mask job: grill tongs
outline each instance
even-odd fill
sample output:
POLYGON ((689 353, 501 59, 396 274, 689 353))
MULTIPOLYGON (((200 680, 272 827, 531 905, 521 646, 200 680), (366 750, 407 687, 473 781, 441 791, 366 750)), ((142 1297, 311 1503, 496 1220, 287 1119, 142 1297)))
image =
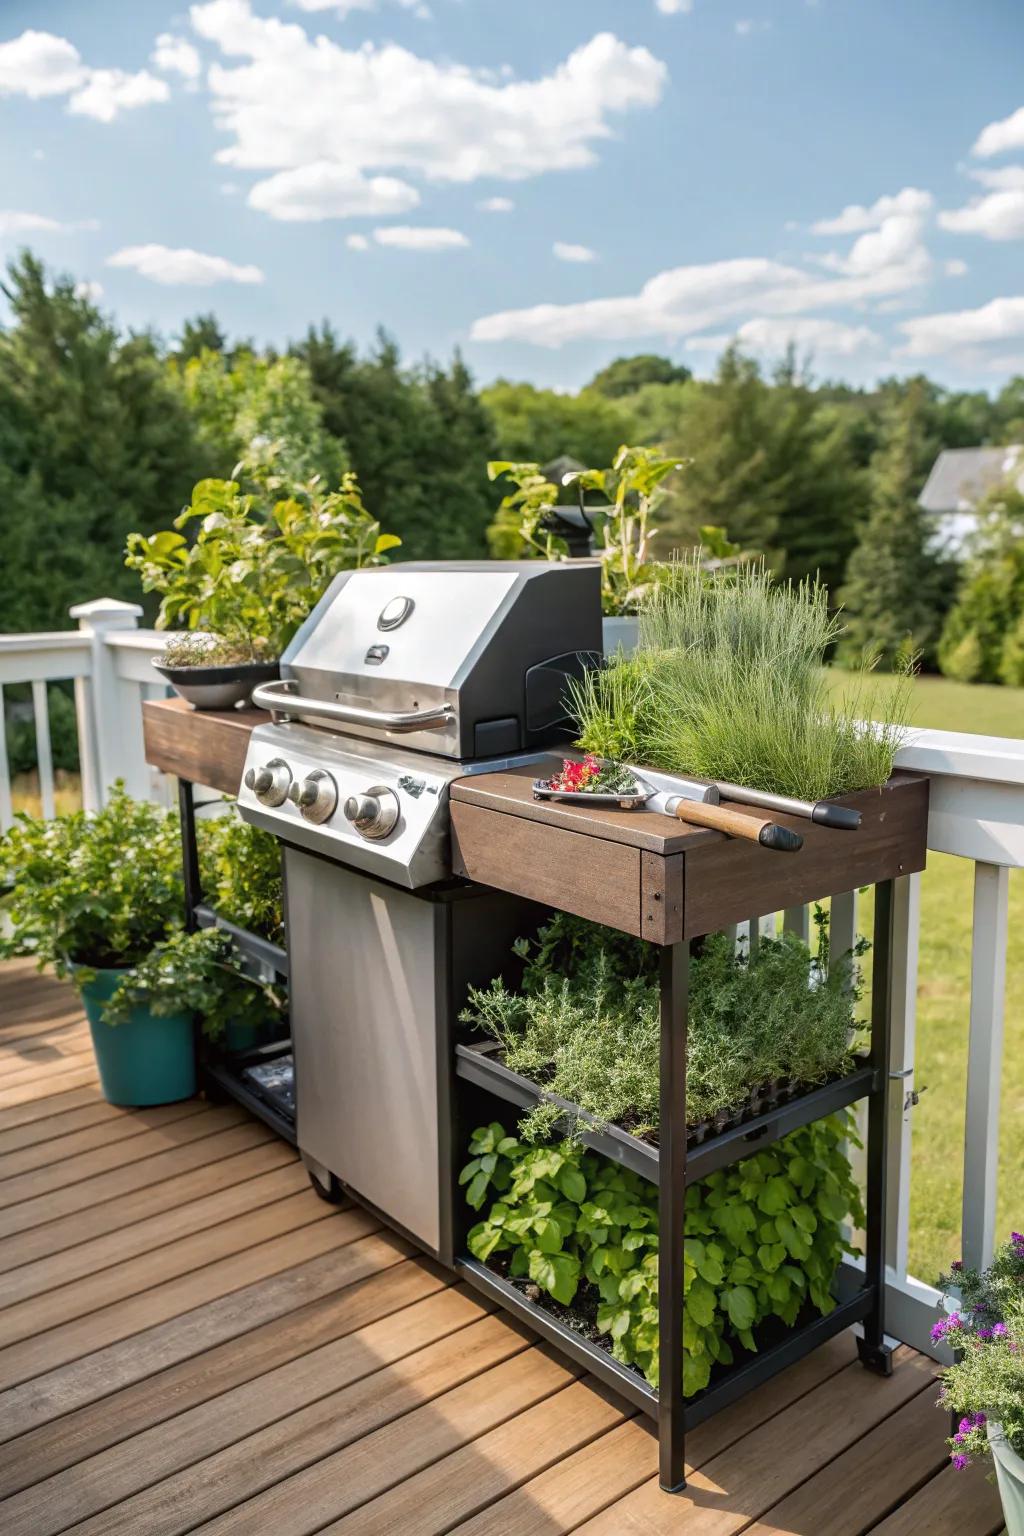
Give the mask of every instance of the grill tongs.
POLYGON ((288 679, 258 685, 252 692, 251 699, 254 706, 270 711, 275 722, 285 721, 301 714, 349 725, 371 727, 398 733, 409 733, 446 728, 455 718, 455 710, 450 704, 441 704, 428 709, 404 712, 391 712, 355 706, 333 701, 313 699, 298 693, 294 682, 288 679))

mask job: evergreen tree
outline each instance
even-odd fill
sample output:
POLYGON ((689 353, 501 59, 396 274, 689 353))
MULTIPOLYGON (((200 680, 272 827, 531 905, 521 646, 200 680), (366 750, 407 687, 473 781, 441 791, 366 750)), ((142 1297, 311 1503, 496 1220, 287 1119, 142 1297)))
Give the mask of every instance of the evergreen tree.
POLYGON ((535 462, 543 465, 565 455, 588 467, 599 468, 610 465, 619 446, 634 439, 634 423, 629 401, 612 400, 592 389, 585 389, 575 396, 537 388, 530 384, 500 380, 482 391, 480 398, 493 423, 497 457, 515 462, 535 462))
POLYGON ((90 300, 78 294, 70 276, 49 281, 42 263, 27 252, 9 266, 5 291, 13 321, 0 335, 0 499, 4 554, 0 566, 0 610, 6 630, 69 627, 68 606, 103 595, 138 601, 138 579, 124 568, 124 544, 129 530, 154 531, 176 515, 203 466, 188 411, 168 385, 164 364, 150 335, 121 336, 90 300))
POLYGON ((909 651, 919 652, 926 664, 933 662, 944 609, 949 600, 952 575, 949 565, 932 549, 932 529, 917 499, 920 490, 919 445, 924 429, 925 397, 922 389, 908 390, 892 410, 880 449, 872 460, 870 510, 849 563, 846 582, 840 594, 848 626, 839 657, 857 661, 865 650, 877 650, 881 664, 890 666, 909 651))
POLYGON ((176 358, 183 364, 194 358, 199 358, 204 351, 220 353, 226 352, 227 342, 226 337, 215 315, 211 312, 197 315, 194 319, 186 319, 175 353, 176 358))

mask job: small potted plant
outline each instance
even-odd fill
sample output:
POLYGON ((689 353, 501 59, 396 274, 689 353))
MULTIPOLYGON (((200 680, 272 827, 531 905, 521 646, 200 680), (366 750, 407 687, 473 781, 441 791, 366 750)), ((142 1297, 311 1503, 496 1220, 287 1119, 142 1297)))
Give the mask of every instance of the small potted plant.
POLYGON ((955 1363, 943 1370, 939 1404, 959 1416, 957 1428, 949 1442, 952 1465, 960 1471, 976 1459, 992 1455, 1008 1536, 1024 1536, 1024 1235, 1016 1231, 997 1252, 990 1267, 982 1273, 956 1264, 942 1282, 951 1294, 946 1311, 932 1330, 933 1340, 946 1342, 955 1350, 955 1363))
POLYGON ((0 842, 0 910, 9 918, 7 933, 0 937, 0 957, 31 956, 71 980, 81 994, 90 1027, 103 1095, 113 1104, 138 1106, 172 1102, 195 1093, 194 1021, 199 1016, 205 1034, 234 1050, 257 1043, 280 1017, 280 1000, 242 975, 229 937, 217 931, 185 933, 179 826, 176 814, 130 798, 119 784, 104 809, 92 816, 81 812, 48 821, 21 814, 0 842))
POLYGON ((356 477, 346 473, 338 491, 324 491, 317 477, 298 485, 274 468, 274 453, 264 447, 257 461, 237 466, 231 480, 201 480, 171 530, 129 536, 125 563, 140 574, 144 590, 162 593, 156 627, 187 631, 173 634, 153 665, 196 708, 226 708, 245 700, 256 684, 276 676, 281 652, 339 571, 381 563, 387 551, 401 543, 395 535, 385 534, 363 505, 356 477), (181 530, 199 523, 193 542, 181 530))

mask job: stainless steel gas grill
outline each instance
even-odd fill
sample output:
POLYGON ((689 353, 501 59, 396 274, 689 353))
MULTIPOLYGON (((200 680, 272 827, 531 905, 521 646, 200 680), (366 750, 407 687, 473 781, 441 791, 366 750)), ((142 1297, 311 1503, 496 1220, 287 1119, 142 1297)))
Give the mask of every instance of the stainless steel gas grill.
POLYGON ((566 686, 601 654, 600 578, 595 565, 485 562, 411 564, 340 574, 282 658, 282 681, 258 687, 252 700, 273 714, 251 734, 239 801, 242 817, 276 834, 283 843, 298 1146, 315 1182, 326 1194, 346 1186, 427 1247, 450 1260, 450 1027, 456 994, 499 971, 523 916, 521 901, 451 880, 448 788, 454 779, 529 759, 566 736, 566 686))

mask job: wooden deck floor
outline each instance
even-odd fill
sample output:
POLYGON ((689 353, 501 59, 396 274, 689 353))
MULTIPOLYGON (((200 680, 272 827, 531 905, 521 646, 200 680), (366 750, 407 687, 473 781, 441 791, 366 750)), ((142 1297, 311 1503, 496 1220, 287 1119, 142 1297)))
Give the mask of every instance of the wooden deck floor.
POLYGON ((662 1496, 654 1481, 655 1445, 648 1425, 355 1207, 333 1210, 315 1197, 292 1150, 240 1110, 196 1101, 137 1113, 112 1109, 99 1096, 85 1023, 71 991, 17 963, 0 969, 0 1530, 7 1536, 48 1536, 60 1532, 161 1536, 190 1532, 291 1536, 322 1531, 397 1536, 539 1536, 677 1532, 700 1536, 765 1533, 987 1536, 1001 1528, 997 1498, 982 1476, 948 1471, 930 1362, 902 1349, 893 1380, 879 1381, 856 1365, 851 1339, 840 1338, 693 1434, 688 1445, 694 1473, 685 1497, 662 1496))

